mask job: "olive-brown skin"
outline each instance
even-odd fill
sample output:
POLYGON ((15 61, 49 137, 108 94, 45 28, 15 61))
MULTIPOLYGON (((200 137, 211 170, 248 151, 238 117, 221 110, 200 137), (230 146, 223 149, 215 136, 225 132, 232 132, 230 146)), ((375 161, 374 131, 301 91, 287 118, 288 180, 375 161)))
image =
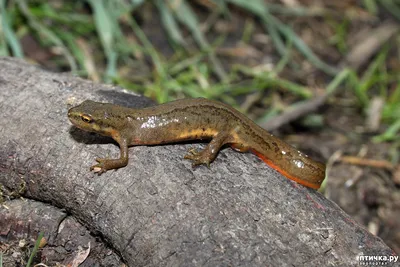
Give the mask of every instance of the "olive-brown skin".
POLYGON ((135 145, 146 145, 168 143, 186 140, 212 139, 206 148, 199 152, 193 150, 184 157, 192 161, 194 165, 205 164, 209 165, 216 157, 219 150, 224 144, 229 144, 236 150, 243 152, 251 151, 272 167, 287 177, 301 184, 315 189, 319 188, 325 176, 325 166, 321 163, 315 161, 288 144, 272 135, 235 109, 225 104, 215 101, 200 98, 198 99, 184 99, 142 109, 134 109, 107 103, 100 103, 88 100, 73 108, 68 111, 68 117, 75 126, 81 129, 111 137, 119 143, 122 155, 117 159, 95 159, 98 163, 90 168, 99 173, 126 166, 128 162, 128 146, 135 145))

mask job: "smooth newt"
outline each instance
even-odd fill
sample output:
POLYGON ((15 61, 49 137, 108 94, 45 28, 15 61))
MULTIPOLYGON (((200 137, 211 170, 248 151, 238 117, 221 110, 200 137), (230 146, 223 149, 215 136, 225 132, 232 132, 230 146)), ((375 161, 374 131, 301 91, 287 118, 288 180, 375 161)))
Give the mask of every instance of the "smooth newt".
POLYGON ((193 165, 208 164, 215 159, 219 150, 224 144, 228 144, 236 150, 242 152, 251 151, 273 168, 288 178, 308 187, 318 189, 325 176, 325 166, 321 163, 315 161, 288 144, 269 133, 237 110, 225 104, 215 101, 204 99, 183 99, 155 106, 139 109, 134 109, 107 103, 100 103, 88 100, 73 108, 68 111, 68 117, 75 126, 86 131, 94 132, 111 137, 120 145, 120 159, 96 158, 97 164, 90 168, 100 174, 108 170, 120 168, 126 166, 128 162, 128 146, 135 145, 150 145, 168 143, 186 140, 211 139, 210 143, 200 152, 193 150, 184 157, 191 160, 193 165))

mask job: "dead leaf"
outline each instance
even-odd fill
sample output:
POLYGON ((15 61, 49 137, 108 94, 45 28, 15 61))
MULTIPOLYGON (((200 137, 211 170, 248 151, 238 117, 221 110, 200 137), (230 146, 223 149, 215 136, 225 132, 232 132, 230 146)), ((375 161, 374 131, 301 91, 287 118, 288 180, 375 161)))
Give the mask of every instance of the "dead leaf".
POLYGON ((88 248, 85 250, 80 249, 78 252, 77 256, 75 257, 70 266, 73 267, 78 267, 79 265, 85 261, 88 256, 90 252, 91 247, 90 246, 90 241, 88 244, 88 248))

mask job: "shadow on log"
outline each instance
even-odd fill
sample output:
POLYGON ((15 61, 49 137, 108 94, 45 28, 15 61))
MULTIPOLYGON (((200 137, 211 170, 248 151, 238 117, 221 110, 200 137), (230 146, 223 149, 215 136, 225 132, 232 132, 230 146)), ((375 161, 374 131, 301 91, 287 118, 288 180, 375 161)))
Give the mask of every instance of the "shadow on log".
MULTIPOLYGON (((129 148, 130 161, 127 167, 98 176, 88 170, 96 157, 119 156, 119 148, 111 140, 74 129, 67 118, 67 110, 86 99, 139 107, 153 104, 147 99, 108 85, 96 84, 68 75, 51 73, 15 59, 3 58, 0 62, 0 181, 4 192, 20 191, 23 198, 45 203, 59 209, 79 222, 121 256, 128 266, 324 266, 353 265, 358 263, 357 255, 394 255, 393 251, 385 245, 381 239, 372 235, 356 223, 336 205, 317 192, 299 185, 285 178, 265 164, 254 155, 238 153, 224 148, 209 169, 204 166, 192 169, 190 162, 183 160, 183 156, 190 148, 204 146, 200 144, 179 144, 159 146, 143 146, 129 148)), ((35 239, 39 231, 43 231, 48 241, 55 229, 36 229, 29 232, 35 239)), ((1 207, 0 220, 6 224, 5 217, 16 212, 1 207)), ((15 199, 4 202, 9 208, 22 205, 20 200, 15 199)), ((3 230, 15 231, 14 225, 1 225, 3 230)), ((7 231, 2 231, 2 240, 7 240, 7 231)), ((32 221, 22 221, 24 225, 34 224, 32 221)), ((36 208, 30 204, 32 213, 36 208)))

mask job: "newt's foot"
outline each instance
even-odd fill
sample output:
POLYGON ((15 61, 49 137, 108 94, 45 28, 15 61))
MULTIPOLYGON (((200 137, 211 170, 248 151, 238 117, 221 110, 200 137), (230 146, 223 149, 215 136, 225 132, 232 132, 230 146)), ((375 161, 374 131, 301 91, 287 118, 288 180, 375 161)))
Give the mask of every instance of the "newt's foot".
POLYGON ((96 171, 99 175, 107 171, 113 169, 117 169, 126 166, 128 163, 128 159, 127 157, 123 157, 123 158, 114 159, 104 158, 96 158, 96 162, 97 160, 98 164, 94 165, 90 168, 90 170, 94 170, 95 173, 96 171))
POLYGON ((96 161, 99 163, 90 167, 91 172, 92 170, 99 175, 100 175, 110 169, 108 165, 110 164, 108 164, 110 160, 111 159, 103 158, 96 158, 96 161))
POLYGON ((204 150, 200 152, 199 153, 195 148, 189 150, 189 153, 184 156, 184 159, 188 159, 192 161, 192 166, 194 167, 199 165, 204 164, 209 168, 210 168, 210 157, 206 154, 204 150))

